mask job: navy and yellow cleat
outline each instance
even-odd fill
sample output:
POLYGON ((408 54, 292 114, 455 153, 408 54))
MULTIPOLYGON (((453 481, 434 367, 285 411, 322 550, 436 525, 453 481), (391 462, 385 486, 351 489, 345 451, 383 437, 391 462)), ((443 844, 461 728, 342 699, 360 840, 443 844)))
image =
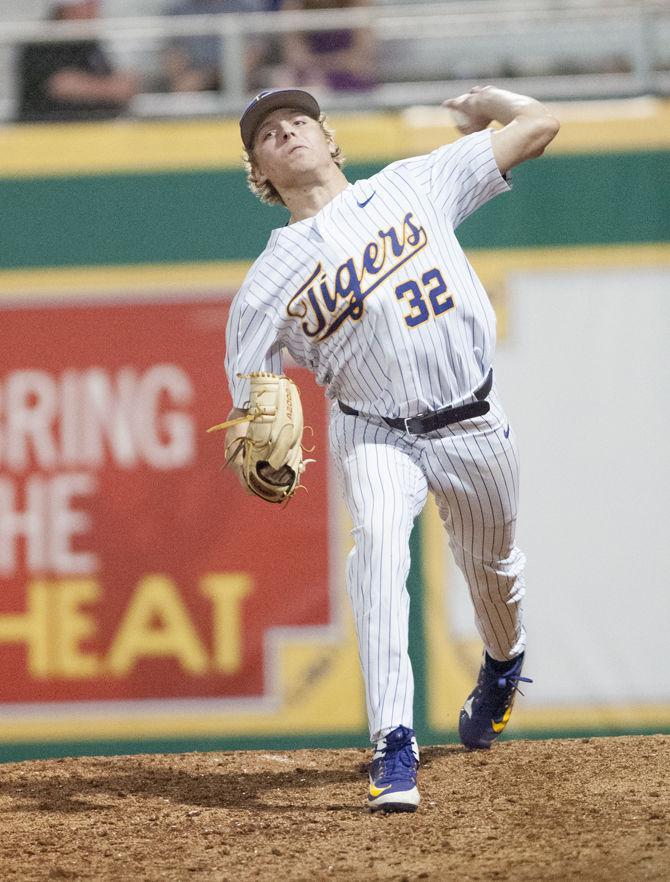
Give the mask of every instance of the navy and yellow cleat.
POLYGON ((521 677, 524 654, 523 652, 513 659, 502 662, 494 660, 486 653, 480 669, 478 680, 474 690, 470 693, 461 710, 459 720, 459 736, 463 745, 470 749, 488 749, 505 728, 510 718, 514 700, 520 682, 532 683, 531 679, 521 677))
POLYGON ((368 806, 371 812, 415 812, 421 798, 417 786, 417 772, 419 765, 419 750, 413 730, 403 726, 399 726, 377 742, 369 772, 370 783, 368 797, 368 806))

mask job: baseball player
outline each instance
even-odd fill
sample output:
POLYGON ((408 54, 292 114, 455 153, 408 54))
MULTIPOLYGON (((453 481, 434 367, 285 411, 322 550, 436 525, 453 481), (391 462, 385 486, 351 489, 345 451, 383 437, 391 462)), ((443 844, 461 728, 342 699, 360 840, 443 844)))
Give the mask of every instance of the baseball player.
MULTIPOLYGON (((281 373, 283 351, 312 371, 331 399, 330 444, 353 525, 354 546, 348 558, 347 586, 355 620, 373 750, 368 797, 370 810, 415 811, 420 801, 417 780, 419 753, 413 729, 413 680, 408 648, 410 530, 430 491, 435 496, 456 560, 467 581, 485 651, 478 681, 460 712, 459 735, 466 748, 488 748, 507 724, 521 673, 526 640, 521 613, 525 558, 515 543, 518 485, 518 450, 493 379, 495 320, 492 305, 453 232, 464 219, 494 196, 510 189, 509 169, 541 154, 560 126, 542 103, 486 85, 445 102, 464 137, 427 155, 396 161, 369 179, 349 183, 341 170, 342 155, 314 97, 303 90, 286 89, 262 92, 246 107, 240 122, 251 190, 266 202, 283 204, 291 214, 287 225, 272 232, 266 248, 253 265, 232 304, 227 331, 226 367, 234 407, 228 419, 243 420, 249 403, 249 372, 281 373), (492 120, 503 127, 489 130, 492 120)), ((228 429, 227 442, 232 446, 247 431, 243 421, 228 429)))

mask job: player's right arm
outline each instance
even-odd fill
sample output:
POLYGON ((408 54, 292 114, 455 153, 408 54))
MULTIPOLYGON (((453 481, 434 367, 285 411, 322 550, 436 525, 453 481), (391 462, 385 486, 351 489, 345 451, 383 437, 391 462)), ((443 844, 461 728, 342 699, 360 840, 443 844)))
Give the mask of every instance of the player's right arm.
POLYGON ((560 123, 543 104, 532 98, 490 86, 476 86, 467 93, 445 102, 445 106, 463 118, 458 127, 463 134, 470 134, 487 128, 491 122, 496 121, 502 124, 503 128, 493 132, 492 137, 493 154, 500 172, 504 174, 523 161, 540 156, 559 131, 560 123))

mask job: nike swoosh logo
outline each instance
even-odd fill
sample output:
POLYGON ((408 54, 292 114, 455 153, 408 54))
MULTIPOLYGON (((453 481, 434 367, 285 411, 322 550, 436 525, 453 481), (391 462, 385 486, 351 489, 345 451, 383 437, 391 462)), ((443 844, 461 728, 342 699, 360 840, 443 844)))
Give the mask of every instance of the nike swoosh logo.
POLYGON ((511 715, 512 707, 510 706, 506 711, 502 719, 498 722, 492 720, 492 727, 494 732, 498 734, 502 732, 506 726, 509 719, 511 715))
POLYGON ((382 788, 378 788, 372 784, 370 784, 369 792, 371 797, 376 798, 381 795, 387 790, 390 789, 391 785, 388 785, 382 788))
POLYGON ((503 433, 505 438, 508 438, 509 436, 510 431, 510 427, 508 424, 507 427, 504 431, 503 433))
POLYGON ((469 697, 464 704, 463 709, 466 714, 469 718, 472 718, 472 709, 473 699, 469 697))
POLYGON ((360 208, 364 208, 371 200, 375 195, 373 191, 372 195, 362 202, 361 202, 357 200, 357 203, 360 208))

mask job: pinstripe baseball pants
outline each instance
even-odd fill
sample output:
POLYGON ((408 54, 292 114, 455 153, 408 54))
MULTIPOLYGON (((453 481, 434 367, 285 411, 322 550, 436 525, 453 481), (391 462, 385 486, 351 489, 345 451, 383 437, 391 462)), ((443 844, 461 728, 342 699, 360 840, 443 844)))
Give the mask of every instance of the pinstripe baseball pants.
POLYGON ((354 546, 347 561, 347 587, 354 615, 365 688, 371 739, 375 740, 399 725, 413 727, 413 676, 408 651, 409 595, 406 586, 410 565, 409 539, 414 521, 426 502, 428 489, 434 494, 457 564, 465 576, 473 603, 477 629, 490 656, 499 660, 513 657, 524 649, 525 637, 520 606, 524 592, 524 555, 514 543, 518 492, 518 457, 515 439, 494 388, 489 398, 491 409, 486 416, 452 425, 424 436, 413 436, 387 426, 380 418, 344 415, 335 403, 331 413, 330 442, 353 525, 354 546))

